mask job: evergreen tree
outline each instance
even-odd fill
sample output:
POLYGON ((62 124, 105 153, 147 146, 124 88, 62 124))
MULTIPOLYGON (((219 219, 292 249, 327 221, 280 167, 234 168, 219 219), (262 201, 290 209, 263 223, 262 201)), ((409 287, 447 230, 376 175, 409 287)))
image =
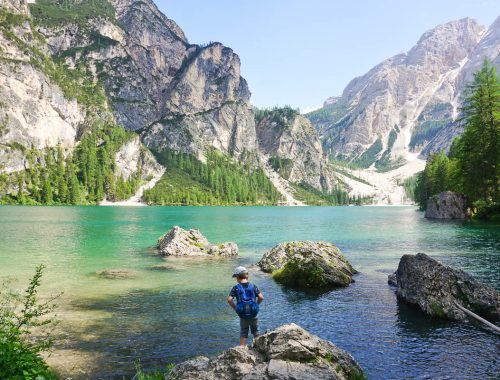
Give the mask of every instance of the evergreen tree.
POLYGON ((464 132, 460 138, 456 139, 451 150, 451 156, 457 160, 459 175, 459 188, 472 199, 494 200, 499 201, 500 163, 500 81, 497 75, 495 67, 485 61, 481 69, 475 73, 473 81, 467 86, 463 103, 461 110, 462 114, 461 121, 464 127, 464 132))

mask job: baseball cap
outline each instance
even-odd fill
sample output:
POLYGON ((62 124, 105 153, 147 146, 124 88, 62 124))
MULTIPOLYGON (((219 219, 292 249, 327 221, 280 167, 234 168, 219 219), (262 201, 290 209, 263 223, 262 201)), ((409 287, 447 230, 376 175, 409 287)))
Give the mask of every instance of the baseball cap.
POLYGON ((239 267, 236 267, 233 273, 232 277, 236 277, 243 274, 248 273, 248 271, 245 267, 241 266, 237 266, 239 267))

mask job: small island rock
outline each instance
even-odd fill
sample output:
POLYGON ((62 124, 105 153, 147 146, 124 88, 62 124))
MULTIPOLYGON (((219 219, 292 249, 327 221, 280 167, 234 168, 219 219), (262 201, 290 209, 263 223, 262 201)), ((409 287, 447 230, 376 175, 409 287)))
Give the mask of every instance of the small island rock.
POLYGON ((441 219, 446 220, 457 219, 461 219, 461 220, 470 218, 471 212, 466 197, 462 195, 450 191, 446 191, 433 196, 428 200, 425 214, 425 218, 432 219, 441 219))
POLYGON ((328 242, 302 241, 294 241, 279 244, 264 254, 262 258, 257 264, 264 272, 272 273, 275 280, 289 286, 300 288, 317 289, 332 287, 344 287, 353 282, 352 276, 358 273, 351 265, 336 246, 328 242))
POLYGON ((179 364, 172 370, 172 378, 179 379, 219 380, 240 379, 256 380, 283 379, 321 380, 326 379, 365 379, 362 369, 350 354, 329 342, 311 334, 296 324, 287 324, 256 338, 251 347, 235 347, 223 352, 213 359, 201 356, 179 364))
POLYGON ((485 318, 500 319, 500 295, 496 290, 477 281, 466 272, 443 265, 434 259, 422 253, 416 255, 403 255, 400 261, 396 274, 397 296, 409 303, 416 304, 427 314, 432 316, 460 320, 466 320, 466 314, 456 306, 455 301, 464 307, 485 318))
POLYGON ((161 255, 166 256, 234 256, 238 255, 238 246, 232 242, 228 242, 220 244, 212 244, 196 229, 185 230, 180 227, 176 226, 158 240, 157 247, 161 255))

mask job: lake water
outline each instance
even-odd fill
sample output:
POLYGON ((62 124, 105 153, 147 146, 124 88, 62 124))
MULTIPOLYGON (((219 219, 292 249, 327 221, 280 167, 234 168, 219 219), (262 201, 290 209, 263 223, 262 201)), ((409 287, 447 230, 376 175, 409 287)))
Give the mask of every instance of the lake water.
POLYGON ((15 276, 18 284, 25 284, 37 264, 47 264, 41 291, 45 295, 65 291, 59 300, 59 341, 50 362, 64 374, 73 378, 122 378, 134 374, 134 363, 140 361, 144 369, 157 368, 201 354, 211 356, 238 343, 238 320, 226 303, 226 297, 234 281, 231 277, 232 269, 238 265, 250 266, 251 279, 266 295, 260 314, 261 331, 286 323, 294 322, 351 353, 361 365, 370 379, 432 378, 467 379, 498 378, 500 371, 500 338, 474 323, 458 323, 433 320, 425 316, 417 309, 398 302, 392 289, 387 284, 387 275, 396 269, 402 254, 424 252, 445 263, 468 271, 495 288, 500 289, 500 226, 477 223, 443 223, 424 220, 421 212, 409 207, 147 207, 140 208, 101 207, 0 207, 0 276, 15 276), (283 241, 300 239, 325 240, 335 243, 360 272, 351 286, 319 295, 306 294, 283 288, 253 266, 266 250, 283 241), (163 259, 154 255, 154 245, 157 239, 175 224, 185 228, 198 228, 213 242, 234 241, 240 246, 240 257, 232 259, 163 259), (95 274, 104 269, 126 269, 134 271, 136 277, 129 279, 105 279, 95 274), (170 267, 166 271, 155 271, 150 268, 163 262, 170 267))

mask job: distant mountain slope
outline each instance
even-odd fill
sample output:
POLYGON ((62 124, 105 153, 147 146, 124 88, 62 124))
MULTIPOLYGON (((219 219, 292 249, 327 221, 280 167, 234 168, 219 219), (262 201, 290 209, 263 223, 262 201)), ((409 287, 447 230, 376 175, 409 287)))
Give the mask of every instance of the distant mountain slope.
POLYGON ((466 18, 441 25, 425 33, 409 52, 397 55, 376 66, 366 74, 351 81, 341 96, 327 99, 322 108, 307 115, 320 134, 326 151, 334 157, 356 162, 365 168, 375 164, 382 172, 398 166, 417 155, 424 157, 432 151, 448 149, 454 136, 461 131, 455 124, 460 95, 466 83, 486 57, 499 67, 500 39, 500 19, 497 19, 487 31, 472 19, 466 18))

